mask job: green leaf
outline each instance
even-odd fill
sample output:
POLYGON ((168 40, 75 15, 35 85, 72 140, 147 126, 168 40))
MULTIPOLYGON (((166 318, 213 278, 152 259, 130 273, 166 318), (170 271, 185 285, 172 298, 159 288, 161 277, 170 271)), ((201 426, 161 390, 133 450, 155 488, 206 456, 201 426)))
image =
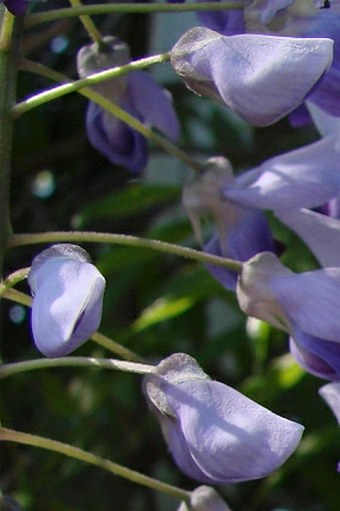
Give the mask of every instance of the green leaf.
POLYGON ((154 206, 170 202, 179 200, 180 196, 180 188, 172 185, 146 184, 134 183, 125 189, 117 193, 111 194, 86 206, 77 216, 77 228, 83 228, 89 221, 107 218, 118 217, 127 217, 142 213, 154 206))

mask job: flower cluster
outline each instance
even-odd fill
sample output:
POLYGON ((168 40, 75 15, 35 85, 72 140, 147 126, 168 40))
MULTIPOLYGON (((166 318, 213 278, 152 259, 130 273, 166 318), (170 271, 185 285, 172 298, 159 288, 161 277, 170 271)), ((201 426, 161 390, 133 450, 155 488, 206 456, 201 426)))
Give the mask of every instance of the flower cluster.
MULTIPOLYGON (((255 167, 237 174, 225 156, 211 156, 183 189, 183 204, 203 253, 226 259, 231 268, 208 264, 207 269, 224 287, 235 293, 240 307, 245 314, 267 322, 288 334, 290 353, 305 371, 329 382, 319 391, 340 422, 340 204, 340 10, 338 2, 313 0, 253 0, 242 10, 233 8, 227 12, 206 12, 199 15, 202 26, 192 28, 179 39, 168 55, 174 70, 193 92, 217 101, 254 126, 270 126, 289 114, 292 124, 299 125, 312 120, 321 135, 317 141, 268 159, 255 167), (317 269, 296 274, 280 261, 281 252, 267 216, 267 211, 302 240, 321 266, 317 269), (212 219, 215 230, 210 239, 204 239, 200 221, 207 215, 212 219), (238 262, 240 270, 236 271, 229 261, 238 262)), ((144 379, 143 389, 149 408, 156 417, 175 463, 189 477, 207 485, 230 484, 266 477, 286 462, 300 443, 303 426, 274 413, 225 384, 212 380, 189 354, 175 353, 152 368, 144 379)), ((73 244, 52 245, 34 258, 28 278, 32 296, 32 331, 35 345, 42 354, 52 358, 71 354, 95 333, 101 320, 105 280, 83 249, 73 244)), ((144 71, 126 69, 120 75, 90 86, 104 102, 119 107, 145 126, 153 127, 175 143, 180 137, 179 123, 169 94, 144 71)), ((148 150, 146 137, 132 125, 116 117, 99 102, 89 101, 86 119, 87 134, 91 144, 113 163, 138 174, 148 164, 148 150)), ((78 74, 83 79, 104 70, 126 66, 131 60, 128 46, 118 38, 109 36, 81 48, 77 57, 78 74)), ((190 493, 190 499, 178 509, 228 511, 228 507, 210 487, 202 486, 190 493)), ((19 14, 23 1, 4 2, 14 14, 19 14)))

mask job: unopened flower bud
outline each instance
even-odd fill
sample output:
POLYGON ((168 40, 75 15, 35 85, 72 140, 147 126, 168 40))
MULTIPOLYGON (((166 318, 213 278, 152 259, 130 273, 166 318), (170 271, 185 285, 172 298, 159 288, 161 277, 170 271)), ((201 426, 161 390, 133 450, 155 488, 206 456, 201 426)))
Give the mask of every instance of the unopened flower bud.
POLYGON ((32 312, 32 330, 35 343, 40 352, 47 357, 57 357, 67 355, 89 339, 97 329, 101 320, 103 296, 105 287, 105 279, 93 264, 91 264, 87 252, 78 246, 67 244, 60 244, 50 247, 42 252, 33 260, 28 280, 33 297, 32 312))

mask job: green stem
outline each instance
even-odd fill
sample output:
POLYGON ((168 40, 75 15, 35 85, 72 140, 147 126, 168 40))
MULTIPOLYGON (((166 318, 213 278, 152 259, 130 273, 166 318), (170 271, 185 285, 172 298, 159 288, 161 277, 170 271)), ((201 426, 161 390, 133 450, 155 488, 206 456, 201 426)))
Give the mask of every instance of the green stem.
MULTIPOLYGON (((99 31, 88 14, 86 15, 80 15, 79 18, 89 36, 93 41, 99 45, 103 44, 102 43, 102 37, 99 31)), ((70 3, 72 7, 77 7, 81 8, 82 7, 82 3, 78 0, 69 0, 70 3)))
POLYGON ((15 234, 8 240, 7 248, 13 248, 26 245, 33 244, 56 242, 82 242, 109 243, 142 248, 146 248, 195 260, 207 264, 211 264, 227 268, 233 271, 240 272, 243 266, 242 262, 229 259, 209 254, 204 252, 174 244, 157 240, 141 238, 135 236, 118 234, 95 232, 79 232, 75 231, 65 232, 51 232, 27 234, 15 234))
POLYGON ((7 239, 11 231, 10 224, 10 208, 9 204, 10 188, 10 167, 11 153, 13 122, 9 114, 10 107, 13 105, 15 98, 16 69, 14 51, 12 41, 14 25, 14 18, 3 5, 1 5, 0 16, 1 21, 0 36, 0 81, 1 85, 0 92, 0 279, 2 274, 3 259, 6 247, 7 239))
MULTIPOLYGON (((132 351, 102 334, 96 331, 91 338, 95 343, 103 347, 112 353, 121 357, 129 361, 139 362, 143 362, 143 359, 138 355, 132 351)), ((5 298, 25 306, 28 307, 32 307, 32 298, 26 294, 11 288, 6 288, 3 292, 2 296, 5 298)))
POLYGON ((45 66, 29 61, 23 61, 22 69, 31 71, 63 83, 33 96, 15 105, 11 110, 11 115, 16 118, 34 108, 73 92, 81 91, 80 90, 113 78, 121 76, 135 70, 143 69, 152 65, 162 63, 169 61, 170 57, 169 53, 165 53, 143 58, 142 58, 124 65, 101 71, 84 78, 72 81, 69 77, 50 69, 45 66))
POLYGON ((0 380, 21 372, 41 369, 63 367, 83 367, 116 370, 143 375, 153 373, 156 366, 150 365, 123 361, 112 359, 103 359, 91 357, 78 357, 70 356, 51 359, 45 358, 0 365, 0 380))
POLYGON ((0 38, 0 51, 5 52, 10 51, 15 18, 6 8, 3 13, 3 17, 2 22, 0 38))
POLYGON ((16 22, 13 15, 1 3, 0 8, 0 110, 0 281, 3 273, 3 262, 6 248, 7 240, 11 233, 10 216, 10 177, 11 157, 13 126, 13 120, 9 114, 11 108, 15 101, 16 82, 17 46, 14 34, 16 22))
POLYGON ((126 360, 130 361, 139 362, 143 362, 142 358, 134 352, 122 345, 108 337, 99 332, 92 335, 91 340, 100 346, 104 348, 112 353, 121 357, 126 360))
POLYGON ((16 271, 9 275, 5 280, 0 283, 0 297, 2 297, 5 292, 9 289, 13 287, 18 283, 23 280, 26 279, 30 270, 30 266, 16 271))
POLYGON ((124 478, 136 483, 166 494, 172 497, 180 500, 189 501, 190 493, 174 486, 162 482, 129 469, 114 462, 108 459, 102 458, 82 449, 63 443, 39 436, 26 433, 5 428, 0 428, 0 441, 8 441, 36 447, 59 453, 64 455, 98 467, 108 471, 113 474, 124 478))
POLYGON ((195 171, 201 171, 202 165, 194 160, 184 151, 183 151, 166 139, 158 134, 125 111, 116 104, 87 86, 96 84, 108 79, 119 76, 133 70, 140 69, 158 63, 166 62, 169 58, 169 53, 162 54, 138 60, 122 66, 96 73, 86 78, 71 82, 69 78, 40 64, 36 64, 29 61, 23 61, 23 69, 43 75, 55 80, 63 82, 68 82, 38 94, 19 103, 12 108, 11 112, 14 118, 24 113, 49 101, 59 98, 64 95, 73 92, 78 92, 99 105, 106 110, 161 147, 168 153, 179 159, 195 171))
POLYGON ((14 289, 9 288, 3 293, 3 297, 10 300, 25 306, 27 307, 31 307, 32 305, 32 298, 28 295, 14 289))
POLYGON ((45 12, 28 15, 25 20, 26 27, 32 27, 45 22, 73 17, 77 17, 83 15, 93 15, 115 13, 176 13, 202 11, 216 11, 242 9, 249 5, 249 1, 229 2, 175 3, 171 4, 161 3, 148 4, 140 3, 117 3, 90 5, 79 7, 65 8, 52 10, 45 12))

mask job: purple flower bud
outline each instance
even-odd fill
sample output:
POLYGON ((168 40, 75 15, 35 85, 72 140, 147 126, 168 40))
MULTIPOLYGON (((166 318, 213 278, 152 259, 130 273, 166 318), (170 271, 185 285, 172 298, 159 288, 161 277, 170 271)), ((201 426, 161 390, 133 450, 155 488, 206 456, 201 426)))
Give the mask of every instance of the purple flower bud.
POLYGON ((43 251, 33 260, 28 280, 33 298, 32 311, 32 330, 35 343, 39 351, 47 357, 57 357, 67 355, 89 339, 97 329, 101 320, 103 296, 105 287, 105 279, 90 261, 86 251, 77 246, 69 244, 57 244, 43 251))
POLYGON ((229 507, 225 503, 216 491, 212 488, 208 486, 200 486, 192 491, 190 495, 190 509, 184 501, 177 510, 179 511, 231 511, 229 507))
POLYGON ((144 390, 149 406, 160 422, 163 434, 176 463, 182 471, 190 477, 207 484, 222 484, 239 482, 261 478, 266 476, 281 466, 293 452, 299 444, 303 430, 301 425, 283 418, 256 403, 230 387, 219 382, 211 380, 191 357, 185 354, 174 354, 160 363, 154 373, 145 377, 144 390))
MULTIPOLYGON (((174 141, 178 140, 180 133, 180 129, 176 114, 173 108, 170 94, 156 83, 149 74, 143 71, 134 71, 92 86, 95 90, 117 104, 126 111, 141 122, 158 129, 174 141)), ((123 165, 135 172, 139 172, 145 167, 148 157, 147 143, 145 137, 103 109, 97 104, 90 101, 86 119, 87 132, 91 144, 114 164, 123 165)), ((84 47, 78 52, 77 61, 78 72, 81 77, 86 77, 96 72, 129 63, 130 57, 128 46, 117 38, 108 36, 104 38, 105 47, 100 47, 95 43, 84 47)))
POLYGON ((184 34, 171 51, 171 62, 175 70, 184 80, 187 86, 197 94, 214 98, 226 105, 247 121, 257 126, 264 126, 272 124, 282 118, 301 104, 319 81, 331 64, 333 55, 333 40, 324 38, 297 38, 255 34, 245 34, 225 36, 204 27, 195 27, 184 34))

